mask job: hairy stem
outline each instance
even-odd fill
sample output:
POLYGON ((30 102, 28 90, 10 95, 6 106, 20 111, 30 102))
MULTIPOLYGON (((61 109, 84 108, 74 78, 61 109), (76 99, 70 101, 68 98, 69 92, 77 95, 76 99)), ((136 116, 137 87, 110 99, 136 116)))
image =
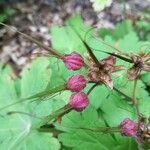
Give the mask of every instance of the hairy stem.
POLYGON ((34 118, 41 119, 43 118, 41 118, 36 116, 36 115, 25 112, 19 111, 11 111, 7 113, 7 115, 20 114, 29 116, 34 118))
POLYGON ((17 104, 22 103, 24 102, 34 100, 32 99, 40 100, 46 97, 51 96, 54 94, 65 90, 65 88, 66 88, 64 84, 62 85, 61 85, 52 89, 41 92, 29 97, 25 98, 23 98, 15 102, 5 106, 1 108, 0 107, 0 111, 1 111, 17 104))
POLYGON ((54 127, 40 127, 42 128, 35 129, 38 130, 40 132, 46 132, 54 134, 53 135, 53 137, 56 137, 57 138, 60 133, 61 133, 63 132, 58 130, 54 127))
POLYGON ((50 52, 51 55, 53 55, 58 58, 61 59, 64 57, 63 54, 59 53, 58 51, 54 50, 51 48, 41 43, 41 42, 34 38, 26 34, 19 31, 12 27, 1 22, 0 23, 0 24, 8 28, 9 29, 18 33, 30 41, 36 44, 40 47, 41 47, 46 50, 50 52))
POLYGON ((49 115, 44 117, 42 120, 42 122, 41 122, 39 127, 40 127, 49 123, 51 124, 52 122, 56 121, 56 119, 60 116, 62 116, 72 110, 72 108, 68 105, 66 105, 62 108, 61 108, 58 110, 49 115))
POLYGON ((94 131, 95 132, 111 133, 114 132, 120 132, 120 128, 118 127, 106 127, 92 128, 83 128, 85 127, 79 129, 94 131))

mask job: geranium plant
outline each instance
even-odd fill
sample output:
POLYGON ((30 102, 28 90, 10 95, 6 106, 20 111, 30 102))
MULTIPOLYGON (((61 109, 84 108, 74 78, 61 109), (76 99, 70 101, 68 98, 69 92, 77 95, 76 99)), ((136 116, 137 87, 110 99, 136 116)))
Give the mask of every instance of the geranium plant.
MULTIPOLYGON (((17 150, 25 149, 34 150, 41 149, 45 150, 72 149, 78 150, 82 149, 105 150, 142 149, 149 149, 150 135, 150 123, 148 119, 150 116, 150 104, 149 91, 146 87, 150 79, 150 51, 147 47, 148 41, 139 41, 137 34, 132 30, 123 34, 119 33, 121 38, 116 39, 116 36, 106 34, 105 32, 101 33, 101 29, 92 29, 84 24, 80 16, 76 16, 69 19, 63 27, 54 26, 51 28, 52 42, 52 48, 45 46, 34 38, 18 31, 22 36, 35 43, 42 48, 46 50, 50 57, 48 58, 42 56, 33 61, 30 67, 25 67, 19 77, 12 79, 13 70, 8 66, 4 67, 1 65, 0 70, 1 74, 0 81, 0 115, 0 133, 1 149, 17 150), (102 39, 99 35, 103 34, 102 39)), ((13 28, 2 23, 0 23, 10 30, 14 30, 13 28)))

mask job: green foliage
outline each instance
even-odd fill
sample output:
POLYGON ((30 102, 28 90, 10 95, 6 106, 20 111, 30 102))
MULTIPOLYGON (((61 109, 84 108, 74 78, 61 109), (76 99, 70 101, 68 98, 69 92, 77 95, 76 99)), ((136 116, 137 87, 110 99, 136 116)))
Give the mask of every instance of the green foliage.
POLYGON ((148 85, 150 85, 150 74, 146 73, 142 75, 141 78, 144 83, 148 85))
MULTIPOLYGON (((115 137, 109 134, 106 134, 98 132, 91 131, 80 129, 81 128, 97 128, 105 126, 105 121, 104 123, 103 119, 96 109, 94 107, 90 107, 81 113, 75 112, 74 111, 70 113, 63 118, 61 126, 58 126, 58 129, 59 128, 65 132, 65 133, 60 134, 59 139, 59 140, 63 142, 66 146, 71 147, 75 150, 83 150, 81 149, 88 150, 92 149, 96 150, 100 149, 105 150, 109 150, 110 148, 115 150, 116 149, 120 150, 124 149, 135 150, 137 149, 135 142, 134 143, 133 139, 121 137, 119 134, 116 134, 115 137)), ((116 117, 112 115, 113 119, 110 120, 112 120, 116 119, 114 118, 116 117)), ((109 110, 110 113, 113 113, 111 112, 113 111, 109 110)), ((116 120, 118 116, 119 115, 117 115, 116 120)))
MULTIPOLYGON (((60 134, 59 139, 66 146, 71 147, 74 149, 109 149, 110 147, 116 149, 116 144, 118 150, 127 149, 137 149, 135 141, 132 139, 126 138, 119 135, 115 135, 117 141, 113 141, 109 135, 102 135, 101 133, 94 133, 90 131, 86 131, 79 129, 72 129, 79 127, 91 127, 92 122, 94 128, 104 126, 104 119, 109 126, 115 126, 119 124, 124 118, 128 118, 137 119, 134 107, 128 102, 126 98, 122 96, 115 92, 111 91, 105 87, 99 87, 91 93, 90 98, 90 105, 96 109, 90 112, 88 116, 83 117, 84 113, 89 110, 85 110, 82 114, 76 112, 72 112, 67 115, 63 118, 62 125, 59 129, 63 130, 65 133, 60 134), (103 113, 103 119, 99 117, 98 119, 94 117, 95 112, 100 109, 103 113), (105 136, 108 137, 106 143, 102 140, 105 140, 105 136), (91 118, 91 113, 94 118, 91 118), (101 121, 100 123, 97 121, 101 121), (98 122, 98 126, 96 123, 98 122)), ((141 51, 141 47, 147 49, 147 42, 141 42, 138 37, 136 33, 133 29, 131 21, 126 21, 125 23, 119 24, 115 30, 112 35, 111 33, 103 35, 104 41, 114 46, 117 42, 117 47, 126 52, 133 53, 137 53, 141 51), (127 26, 126 30, 123 29, 127 26)), ((129 96, 132 97, 133 86, 133 82, 127 80, 126 73, 125 71, 114 74, 114 85, 129 96)), ((139 101, 140 105, 140 110, 147 118, 150 114, 149 107, 150 107, 149 98, 147 91, 145 91, 145 85, 139 80, 137 90, 137 97, 139 101)), ((106 45, 99 41, 101 40, 93 38, 89 36, 88 41, 89 44, 92 48, 98 59, 103 59, 106 55, 99 51, 102 50, 113 52, 114 50, 106 45)), ((85 28, 77 27, 80 34, 83 33, 82 37, 84 38, 88 30, 86 30, 86 25, 85 28)), ((70 19, 72 26, 76 27, 76 21, 80 17, 70 19)), ((63 27, 64 31, 65 29, 69 38, 72 33, 68 28, 70 27, 63 27)), ((124 61, 118 60, 118 64, 125 65, 124 61)), ((58 44, 61 42, 61 38, 59 41, 58 37, 56 40, 58 44)), ((56 37, 55 32, 52 32, 52 37, 56 37)), ((62 47, 66 45, 66 42, 62 42, 62 47)), ((62 26, 61 28, 57 28, 58 32, 62 30, 62 26)), ((78 43, 76 43, 72 48, 76 47, 78 43)), ((72 45, 72 39, 71 41, 70 45, 72 45)), ((78 22, 82 22, 80 19, 78 22)), ((82 51, 78 52, 83 53, 82 51)), ((129 64, 126 65, 129 67, 129 64)), ((81 50, 83 49, 76 49, 81 50)))
MULTIPOLYGON (((0 149, 16 150, 20 150, 24 149, 33 150, 41 149, 45 150, 49 149, 56 150, 60 149, 60 141, 64 149, 85 150, 110 150, 108 149, 117 150, 137 150, 138 146, 134 138, 125 137, 118 133, 105 133, 98 131, 87 130, 84 128, 95 129, 100 129, 100 127, 117 127, 124 118, 130 118, 137 121, 137 115, 135 109, 132 104, 131 101, 114 90, 111 90, 104 85, 96 87, 89 96, 90 102, 89 107, 82 112, 78 112, 72 111, 62 117, 62 121, 61 124, 57 122, 53 123, 55 130, 60 132, 57 139, 53 137, 52 133, 44 132, 39 132, 39 125, 44 117, 49 115, 63 107, 68 103, 70 92, 66 91, 62 92, 58 95, 51 95, 51 92, 61 85, 63 85, 65 81, 70 75, 79 73, 85 75, 86 75, 86 68, 79 71, 72 72, 67 70, 62 62, 54 58, 50 57, 50 59, 46 58, 39 58, 33 61, 30 67, 24 68, 21 74, 21 77, 14 80, 11 77, 13 70, 8 66, 6 67, 0 66, 0 71, 1 75, 0 80, 0 104, 1 108, 9 104, 33 96, 37 96, 36 100, 17 104, 0 111, 0 140, 1 142, 0 149), (45 97, 38 97, 41 92, 49 95, 45 97), (16 111, 10 115, 6 113, 16 111)), ((69 53, 75 50, 85 57, 86 49, 82 42, 77 35, 70 26, 74 26, 84 40, 86 36, 86 40, 99 60, 102 59, 108 55, 100 51, 101 50, 109 52, 114 52, 114 49, 109 47, 102 42, 100 37, 96 38, 90 35, 96 31, 91 30, 88 35, 87 33, 91 28, 84 24, 80 16, 76 16, 69 19, 63 27, 54 26, 51 28, 52 42, 53 48, 65 53, 69 53)), ((114 30, 107 29, 98 31, 106 43, 113 45, 125 52, 130 53, 140 53, 141 47, 149 52, 147 46, 150 42, 146 41, 140 41, 138 36, 133 27, 131 21, 126 21, 116 26, 114 30)), ((136 96, 138 100, 140 112, 146 117, 150 117, 150 110, 149 95, 145 87, 146 87, 145 83, 149 82, 149 74, 143 74, 137 84, 136 96)), ((133 82, 128 80, 126 76, 127 69, 113 74, 114 87, 117 88, 128 96, 132 98, 133 82)), ((130 64, 118 59, 116 64, 123 65, 128 68, 131 67, 130 64)), ((93 84, 88 84, 84 91, 87 92, 93 84)))
MULTIPOLYGON (((37 106, 41 104, 23 103, 22 105, 21 103, 1 112, 0 121, 1 122, 0 127, 1 128, 0 133, 1 149, 9 149, 7 150, 16 149, 34 149, 32 150, 42 149, 46 150, 51 149, 59 149, 60 145, 57 139, 53 138, 51 134, 47 133, 41 133, 36 130, 36 123, 40 121, 39 118, 34 118, 30 116, 18 113, 10 115, 6 115, 7 112, 12 111, 19 111, 31 114, 40 117, 40 115, 46 114, 50 113, 53 109, 53 107, 48 105, 48 102, 43 102, 47 104, 42 104, 41 106, 37 106), (44 113, 42 110, 44 106, 44 113)), ((49 61, 44 58, 40 58, 33 62, 32 67, 31 65, 30 70, 26 68, 22 73, 22 77, 20 81, 20 85, 18 84, 16 84, 16 86, 20 86, 21 95, 23 97, 25 97, 45 89, 47 85, 50 80, 51 70, 48 66, 49 65, 49 61)), ((6 70, 8 70, 8 68, 2 69, 1 67, 1 71, 0 86, 1 87, 0 94, 0 105, 1 107, 16 101, 20 99, 17 95, 16 87, 15 86, 15 81, 12 80, 10 74, 6 74, 6 70)))
POLYGON ((10 16, 14 15, 16 11, 12 8, 6 8, 4 9, 0 9, 0 22, 3 22, 7 20, 10 16))
POLYGON ((122 38, 130 32, 132 32, 134 30, 133 27, 132 21, 128 20, 124 20, 123 22, 117 24, 115 28, 116 29, 103 28, 99 30, 99 33, 100 37, 104 38, 106 35, 107 37, 107 35, 112 37, 113 39, 118 40, 122 38))
POLYGON ((116 25, 115 29, 105 28, 101 28, 99 31, 99 36, 103 38, 107 36, 111 36, 114 40, 118 40, 122 38, 130 32, 134 31, 135 32, 136 32, 138 36, 141 40, 145 40, 150 41, 150 26, 149 22, 147 18, 149 18, 150 16, 150 15, 146 15, 148 16, 143 16, 143 18, 142 18, 138 21, 134 22, 131 20, 124 20, 120 23, 116 24, 116 25), (144 18, 146 19, 143 19, 144 18))
POLYGON ((140 17, 142 18, 138 21, 136 23, 135 27, 138 33, 142 40, 146 40, 150 41, 150 23, 149 25, 150 12, 146 13, 146 12, 140 17))

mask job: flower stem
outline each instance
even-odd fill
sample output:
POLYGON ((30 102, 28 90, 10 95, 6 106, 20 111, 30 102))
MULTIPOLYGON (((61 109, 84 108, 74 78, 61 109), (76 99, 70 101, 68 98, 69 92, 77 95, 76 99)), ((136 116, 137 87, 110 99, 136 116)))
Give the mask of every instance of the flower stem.
POLYGON ((57 139, 58 135, 63 131, 58 130, 54 127, 43 127, 35 129, 38 130, 40 132, 52 133, 54 138, 55 136, 57 139))
POLYGON ((118 127, 101 127, 97 128, 80 128, 80 129, 93 131, 96 132, 110 133, 115 132, 120 132, 120 128, 118 127))
POLYGON ((56 87, 49 90, 44 91, 36 94, 32 96, 25 98, 23 98, 15 102, 5 106, 1 108, 0 107, 0 111, 1 111, 8 108, 9 107, 13 106, 17 104, 22 103, 24 102, 34 100, 32 99, 41 100, 43 98, 50 96, 51 96, 56 93, 60 92, 66 89, 65 85, 63 84, 64 85, 60 85, 56 87))
POLYGON ((20 114, 25 115, 38 119, 43 119, 41 118, 36 116, 36 115, 25 112, 19 111, 11 111, 7 113, 7 115, 20 114))
POLYGON ((62 108, 61 108, 58 110, 47 116, 46 116, 43 118, 41 124, 40 122, 40 127, 49 123, 51 123, 55 121, 56 121, 56 119, 60 116, 62 116, 67 113, 71 111, 72 109, 73 108, 68 105, 66 105, 62 108))

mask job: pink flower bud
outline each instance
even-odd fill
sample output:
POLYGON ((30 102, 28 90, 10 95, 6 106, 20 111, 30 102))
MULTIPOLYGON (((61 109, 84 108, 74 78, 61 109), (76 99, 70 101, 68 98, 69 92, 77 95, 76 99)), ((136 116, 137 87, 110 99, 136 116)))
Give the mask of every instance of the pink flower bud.
POLYGON ((75 93, 71 95, 69 104, 70 106, 78 111, 81 111, 88 106, 89 102, 87 94, 83 93, 85 92, 81 92, 79 93, 75 93))
POLYGON ((137 134, 138 128, 138 124, 131 120, 132 119, 127 118, 123 120, 120 125, 121 131, 123 135, 127 136, 131 136, 135 137, 137 134))
POLYGON ((65 55, 63 59, 64 62, 66 67, 70 70, 79 70, 82 66, 83 68, 84 62, 83 57, 79 54, 75 52, 73 52, 73 53, 65 55))
POLYGON ((67 84, 67 89, 71 90, 73 92, 78 92, 82 90, 86 85, 86 78, 85 80, 84 76, 80 75, 76 75, 72 76, 68 79, 67 84))

